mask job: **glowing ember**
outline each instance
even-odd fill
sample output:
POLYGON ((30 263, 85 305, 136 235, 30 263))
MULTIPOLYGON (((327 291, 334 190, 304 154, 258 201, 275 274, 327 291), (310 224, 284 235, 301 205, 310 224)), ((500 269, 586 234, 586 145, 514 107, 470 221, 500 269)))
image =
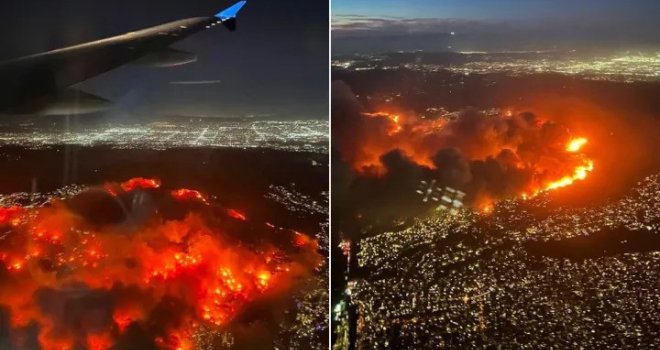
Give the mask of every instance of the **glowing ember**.
POLYGON ((311 238, 304 234, 296 231, 294 231, 295 236, 294 239, 294 245, 298 247, 303 247, 310 244, 311 240, 311 238))
POLYGON ((245 221, 247 220, 246 215, 234 209, 228 209, 227 212, 228 215, 233 218, 238 220, 245 221))
POLYGON ((483 205, 480 210, 482 214, 487 215, 491 214, 494 210, 494 208, 493 204, 489 203, 484 205, 483 205))
MULTIPOLYGON (((80 214, 72 212, 67 203, 53 199, 48 206, 36 208, 0 208, 0 224, 10 222, 23 213, 23 219, 11 227, 0 243, 0 305, 9 311, 10 326, 17 339, 25 336, 25 327, 32 323, 39 325, 38 340, 42 349, 50 350, 73 349, 82 344, 91 350, 113 349, 119 340, 141 331, 161 350, 194 349, 193 336, 197 326, 220 327, 227 325, 249 303, 274 290, 281 290, 295 279, 293 275, 307 273, 303 266, 313 268, 319 262, 314 239, 296 232, 291 247, 273 243, 262 243, 257 247, 239 243, 203 211, 196 212, 190 208, 181 220, 153 217, 127 231, 123 225, 95 228, 80 214), (89 306, 79 307, 77 300, 94 300, 89 306), (75 320, 75 326, 70 326, 71 320, 75 320)), ((118 185, 105 186, 116 189, 117 200, 130 195, 134 189, 160 188, 160 180, 137 178, 118 185)), ((184 189, 167 192, 175 199, 184 201, 197 200, 206 202, 206 196, 195 190, 184 189)), ((228 214, 243 221, 246 217, 233 209, 228 214)))
POLYGON ((202 203, 208 204, 206 197, 200 192, 196 190, 186 189, 179 189, 171 192, 171 194, 175 199, 185 201, 191 201, 189 200, 204 202, 202 203))

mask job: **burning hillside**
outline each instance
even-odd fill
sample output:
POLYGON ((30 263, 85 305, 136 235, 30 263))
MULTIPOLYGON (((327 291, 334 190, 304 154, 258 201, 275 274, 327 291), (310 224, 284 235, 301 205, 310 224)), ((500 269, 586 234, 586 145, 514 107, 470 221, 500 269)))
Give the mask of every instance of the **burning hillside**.
POLYGON ((514 197, 529 198, 539 193, 568 186, 587 177, 596 166, 588 154, 590 143, 585 135, 576 135, 565 125, 559 122, 542 118, 532 113, 507 111, 499 114, 489 114, 469 109, 450 116, 419 116, 412 112, 404 112, 390 106, 379 111, 366 111, 345 85, 339 84, 335 87, 333 111, 333 136, 342 161, 349 165, 363 189, 370 188, 375 192, 387 192, 388 187, 414 188, 420 180, 435 179, 440 186, 449 186, 466 192, 468 203, 478 208, 487 208, 493 201, 514 197))
POLYGON ((159 180, 136 178, 120 184, 110 183, 101 188, 91 188, 71 198, 53 200, 43 207, 0 207, 0 307, 7 310, 12 344, 19 349, 32 349, 35 343, 43 350, 88 349, 92 350, 123 349, 125 344, 143 344, 143 348, 193 350, 198 329, 221 328, 230 325, 251 303, 262 302, 272 296, 290 292, 298 278, 308 274, 320 263, 316 241, 297 231, 276 229, 271 226, 250 222, 242 212, 215 204, 207 195, 192 189, 163 189, 159 180))

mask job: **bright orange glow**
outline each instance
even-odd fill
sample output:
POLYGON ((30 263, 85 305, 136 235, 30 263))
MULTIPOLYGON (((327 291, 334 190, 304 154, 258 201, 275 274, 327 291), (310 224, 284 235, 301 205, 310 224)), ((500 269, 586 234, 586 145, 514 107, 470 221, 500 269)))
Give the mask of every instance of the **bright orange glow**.
POLYGON ((18 223, 18 218, 23 211, 23 207, 14 206, 9 207, 0 207, 0 225, 6 225, 10 224, 14 225, 18 223))
POLYGON ((268 271, 262 271, 257 274, 258 279, 258 282, 261 287, 264 288, 268 287, 271 276, 270 272, 268 271))
POLYGON ((412 113, 379 111, 361 114, 354 127, 344 133, 353 138, 339 137, 343 141, 339 144, 342 156, 358 174, 378 180, 387 174, 390 161, 395 166, 408 162, 427 169, 429 175, 440 171, 442 177, 449 177, 469 188, 472 180, 480 192, 471 194, 474 207, 481 212, 489 212, 483 206, 503 198, 518 197, 524 199, 532 198, 543 192, 565 187, 587 178, 594 168, 594 162, 583 152, 588 139, 582 136, 567 138, 571 130, 556 122, 542 119, 527 113, 518 113, 506 108, 498 118, 478 111, 467 111, 450 115, 436 116, 418 116, 412 113), (547 130, 557 130, 551 134, 547 130), (444 161, 450 162, 446 168, 444 161), (396 151, 401 155, 391 154, 396 151))
MULTIPOLYGON (((40 326, 38 339, 42 349, 73 349, 80 334, 78 330, 52 332, 60 316, 43 311, 33 297, 40 289, 65 290, 73 285, 83 285, 91 290, 112 294, 112 311, 108 329, 99 329, 83 335, 89 350, 107 350, 113 348, 117 340, 134 324, 150 325, 163 322, 162 332, 155 334, 154 342, 163 350, 194 350, 193 335, 199 324, 211 327, 226 326, 246 305, 268 293, 287 287, 294 279, 292 274, 306 273, 304 266, 313 266, 319 261, 314 240, 299 232, 288 249, 267 242, 257 247, 247 246, 236 241, 214 217, 207 217, 207 211, 190 209, 184 218, 166 220, 155 218, 126 234, 124 226, 114 232, 112 226, 96 231, 79 215, 73 214, 65 203, 54 199, 48 206, 0 210, 3 220, 11 220, 18 213, 25 213, 24 220, 8 229, 0 244, 0 305, 9 311, 10 328, 21 328, 33 322, 40 326), (184 306, 166 317, 155 311, 172 300, 184 306)), ((160 181, 139 179, 122 184, 121 188, 156 188, 160 181)), ((199 191, 185 189, 165 193, 184 200, 204 198, 199 191)), ((230 215, 245 222, 246 216, 234 210, 229 210, 230 215)))
MULTIPOLYGON (((586 179, 589 173, 593 171, 594 167, 593 161, 584 157, 582 164, 576 166, 571 174, 564 176, 558 180, 552 181, 545 185, 544 190, 548 191, 572 185, 576 181, 586 179)), ((579 137, 570 140, 566 147, 566 152, 573 153, 578 153, 584 145, 588 142, 587 138, 579 137)))
POLYGON ((431 168, 435 167, 431 159, 433 154, 423 143, 428 136, 440 131, 447 121, 443 119, 433 119, 421 120, 402 113, 392 113, 384 111, 369 113, 361 113, 366 120, 375 122, 375 125, 369 125, 370 132, 367 137, 360 137, 354 156, 350 161, 354 169, 361 173, 366 173, 380 176, 387 172, 380 160, 381 156, 395 149, 399 149, 418 164, 431 168))
POLYGON ((310 237, 302 233, 295 231, 294 232, 294 245, 297 247, 303 247, 307 245, 312 241, 310 237))
POLYGON ((124 332, 134 321, 141 318, 141 310, 137 309, 132 309, 119 306, 115 311, 113 315, 113 320, 117 326, 120 332, 124 332))
POLYGON ((588 141, 587 139, 583 137, 579 137, 579 138, 572 139, 568 144, 566 148, 567 153, 568 152, 575 153, 581 150, 581 149, 588 141))
POLYGON ((160 180, 156 179, 149 179, 138 177, 127 180, 121 184, 123 190, 128 192, 137 189, 156 189, 160 187, 160 180))
POLYGON ((386 112, 377 112, 373 113, 363 113, 364 116, 375 118, 384 118, 389 121, 390 124, 387 131, 388 136, 393 136, 401 132, 403 128, 400 121, 401 119, 400 115, 396 114, 390 114, 386 112))
POLYGON ((112 338, 109 334, 102 333, 100 334, 91 334, 87 336, 87 344, 89 350, 109 350, 113 346, 114 342, 112 338))

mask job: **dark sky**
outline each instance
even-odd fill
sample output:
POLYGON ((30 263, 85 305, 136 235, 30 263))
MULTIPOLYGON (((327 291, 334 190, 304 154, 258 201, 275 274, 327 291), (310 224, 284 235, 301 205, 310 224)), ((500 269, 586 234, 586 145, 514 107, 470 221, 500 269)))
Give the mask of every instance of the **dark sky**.
POLYGON ((333 53, 341 53, 371 49, 398 50, 398 43, 405 43, 408 48, 444 50, 448 49, 469 51, 574 49, 625 50, 660 50, 660 1, 652 0, 621 1, 617 0, 586 0, 572 1, 550 0, 405 0, 334 0, 333 5, 333 53))
MULTIPOLYGON (((252 115, 272 115, 277 118, 316 119, 327 119, 328 101, 328 2, 323 0, 250 0, 238 16, 238 31, 231 33, 221 26, 199 33, 173 45, 173 47, 196 53, 199 61, 182 67, 159 69, 130 66, 120 68, 82 84, 82 89, 113 100, 119 107, 114 112, 118 118, 139 115, 203 115, 225 117, 252 115), (174 81, 200 81, 221 80, 218 84, 196 85, 170 85, 174 81)), ((111 0, 105 1, 83 0, 11 0, 0 3, 0 19, 2 27, 0 59, 11 58, 120 34, 188 17, 210 16, 232 4, 235 0, 111 0)))

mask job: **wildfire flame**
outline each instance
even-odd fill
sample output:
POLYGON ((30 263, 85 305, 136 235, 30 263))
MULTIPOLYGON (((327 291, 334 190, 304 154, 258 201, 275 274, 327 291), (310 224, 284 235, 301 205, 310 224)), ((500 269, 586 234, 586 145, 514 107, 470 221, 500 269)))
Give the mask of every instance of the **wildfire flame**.
MULTIPOLYGON (((589 173, 593 171, 594 165, 593 161, 589 159, 585 159, 583 164, 576 167, 572 174, 565 176, 558 180, 548 183, 545 187, 546 191, 552 190, 572 185, 576 180, 585 180, 589 173)), ((566 151, 570 153, 578 153, 588 141, 585 137, 578 137, 569 141, 566 147, 566 151)))
MULTIPOLYGON (((569 186, 578 181, 584 180, 594 169, 594 161, 585 157, 581 157, 582 161, 582 164, 576 166, 574 169, 572 174, 561 177, 560 179, 548 182, 541 190, 532 191, 531 195, 527 193, 523 193, 519 196, 524 200, 534 197, 545 191, 550 191, 569 186)), ((578 153, 588 141, 585 137, 579 137, 570 140, 566 146, 565 151, 569 153, 578 153)), ((482 207, 481 213, 488 214, 493 212, 494 208, 490 202, 482 207)))
POLYGON ((389 120, 390 124, 387 131, 387 136, 392 136, 397 134, 402 131, 403 128, 400 122, 401 118, 399 114, 392 114, 385 112, 380 112, 370 113, 366 112, 362 114, 367 117, 378 118, 385 118, 389 120))
MULTIPOLYGON (((19 332, 32 323, 39 325, 39 344, 43 350, 71 350, 85 344, 89 350, 109 350, 134 327, 150 330, 154 344, 165 350, 193 349, 192 336, 199 325, 218 327, 228 324, 247 304, 292 278, 292 273, 302 273, 294 255, 317 257, 317 242, 302 233, 291 231, 290 247, 284 249, 272 244, 252 248, 234 241, 215 224, 217 217, 207 220, 204 213, 189 210, 183 219, 174 220, 152 219, 129 234, 109 227, 97 228, 69 209, 66 202, 54 199, 46 206, 33 208, 0 207, 0 228, 8 232, 0 244, 0 305, 8 309, 12 331, 19 332), (69 327, 58 318, 62 315, 43 307, 38 299, 46 293, 71 294, 74 299, 81 294, 112 295, 112 300, 95 312, 101 315, 103 307, 112 307, 109 326, 84 326, 85 314, 79 316, 82 330, 69 327), (160 321, 164 326, 152 328, 160 321), (180 303, 183 307, 173 308, 180 303)), ((160 187, 159 180, 136 178, 119 185, 105 187, 115 189, 115 196, 126 196, 136 189, 155 189, 160 187)), ((181 189, 168 192, 172 199, 184 202, 194 200, 207 203, 207 196, 196 190, 181 189)), ((246 220, 245 215, 229 209, 229 216, 246 220)))
POLYGON ((203 195, 200 191, 189 189, 182 188, 184 189, 180 189, 172 191, 171 194, 173 198, 183 201, 199 201, 208 204, 208 201, 205 195, 203 195))
POLYGON ((13 223, 14 224, 19 224, 19 217, 23 210, 21 207, 15 206, 10 207, 0 207, 0 225, 13 223))
MULTIPOLYGON (((583 152, 588 139, 582 136, 567 139, 568 129, 563 126, 528 115, 514 113, 508 109, 498 116, 472 112, 449 118, 422 118, 417 116, 383 111, 361 113, 359 124, 346 131, 355 138, 344 147, 339 145, 344 157, 358 174, 376 178, 384 176, 388 171, 381 157, 397 149, 411 162, 432 171, 443 171, 443 164, 434 160, 439 151, 455 148, 467 163, 491 161, 497 163, 502 172, 483 175, 481 189, 484 181, 495 181, 510 169, 514 169, 520 173, 522 178, 528 179, 526 184, 516 183, 522 189, 510 192, 507 196, 518 196, 524 199, 533 197, 542 192, 569 186, 588 177, 594 168, 594 161, 583 152), (548 133, 547 130, 560 130, 566 133, 548 133)), ((484 213, 492 212, 492 202, 499 199, 487 194, 477 196, 474 204, 484 213)), ((482 165, 477 165, 477 169, 470 167, 469 171, 489 171, 482 165)), ((500 184, 492 184, 493 189, 500 184)), ((473 173, 467 176, 475 178, 473 173)))
POLYGON ((133 178, 126 181, 121 184, 121 188, 125 191, 129 192, 138 189, 156 189, 160 187, 160 180, 156 179, 149 179, 138 177, 137 178, 133 178))

